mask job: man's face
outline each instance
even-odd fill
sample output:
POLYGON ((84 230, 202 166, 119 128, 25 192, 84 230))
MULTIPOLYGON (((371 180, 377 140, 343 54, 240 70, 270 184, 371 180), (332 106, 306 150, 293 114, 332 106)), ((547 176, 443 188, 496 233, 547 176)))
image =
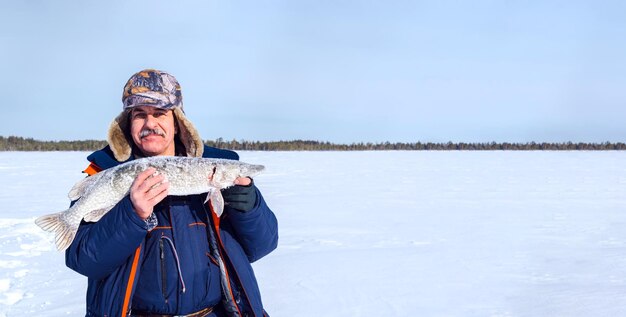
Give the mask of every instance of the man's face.
POLYGON ((140 149, 144 156, 175 156, 175 146, 174 137, 177 132, 175 124, 174 117, 172 110, 161 109, 149 106, 138 106, 133 108, 130 113, 130 129, 131 135, 136 146, 140 149))

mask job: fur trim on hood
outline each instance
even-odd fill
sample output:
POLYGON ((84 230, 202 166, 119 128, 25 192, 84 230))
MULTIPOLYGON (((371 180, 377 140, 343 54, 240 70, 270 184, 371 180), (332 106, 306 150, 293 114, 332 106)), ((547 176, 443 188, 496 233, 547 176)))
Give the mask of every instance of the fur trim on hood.
MULTIPOLYGON (((107 141, 117 161, 122 162, 127 161, 133 152, 134 142, 130 134, 130 122, 129 117, 130 109, 122 112, 115 118, 109 127, 107 141)), ((186 156, 193 157, 202 157, 204 146, 198 132, 191 122, 186 117, 180 108, 172 108, 176 124, 178 128, 178 132, 177 136, 184 147, 186 156)))

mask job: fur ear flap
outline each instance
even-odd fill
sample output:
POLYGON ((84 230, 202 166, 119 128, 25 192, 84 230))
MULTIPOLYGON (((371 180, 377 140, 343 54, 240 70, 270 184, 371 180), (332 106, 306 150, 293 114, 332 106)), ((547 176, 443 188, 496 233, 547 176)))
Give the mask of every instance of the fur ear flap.
POLYGON ((124 111, 114 119, 109 128, 107 140, 110 147, 117 161, 123 162, 129 159, 132 151, 132 147, 130 146, 129 142, 126 137, 125 131, 129 128, 128 119, 128 111, 124 111))
POLYGON ((192 157, 202 157, 204 146, 202 139, 200 137, 198 132, 190 121, 186 117, 183 112, 179 107, 173 109, 174 115, 178 123, 178 129, 179 137, 181 141, 185 147, 187 156, 192 157))

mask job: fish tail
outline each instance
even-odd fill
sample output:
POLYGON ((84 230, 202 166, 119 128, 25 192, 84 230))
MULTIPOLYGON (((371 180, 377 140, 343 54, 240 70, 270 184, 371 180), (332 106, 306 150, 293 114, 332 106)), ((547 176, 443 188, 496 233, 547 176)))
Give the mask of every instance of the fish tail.
POLYGON ((74 238, 76 234, 76 230, 72 229, 71 225, 64 221, 60 216, 65 212, 59 212, 61 213, 56 213, 42 216, 36 219, 35 222, 39 227, 46 231, 55 233, 55 242, 58 250, 61 251, 66 249, 70 245, 74 238))

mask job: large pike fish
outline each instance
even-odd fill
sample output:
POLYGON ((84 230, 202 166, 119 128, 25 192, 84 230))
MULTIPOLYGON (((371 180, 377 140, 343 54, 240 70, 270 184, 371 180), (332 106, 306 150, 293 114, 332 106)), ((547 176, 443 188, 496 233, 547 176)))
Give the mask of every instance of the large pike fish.
POLYGON ((254 165, 234 160, 167 156, 158 156, 135 160, 107 169, 96 174, 85 178, 74 185, 68 195, 71 201, 76 201, 70 208, 64 211, 39 217, 35 222, 44 230, 56 233, 55 240, 58 250, 64 250, 72 243, 82 219, 89 222, 97 222, 122 199, 129 194, 130 188, 137 175, 148 168, 153 167, 169 181, 169 195, 179 196, 208 193, 207 198, 210 202, 213 210, 219 217, 223 211, 224 203, 220 190, 234 185, 236 177, 251 177, 257 175, 265 168, 261 165, 254 165))

